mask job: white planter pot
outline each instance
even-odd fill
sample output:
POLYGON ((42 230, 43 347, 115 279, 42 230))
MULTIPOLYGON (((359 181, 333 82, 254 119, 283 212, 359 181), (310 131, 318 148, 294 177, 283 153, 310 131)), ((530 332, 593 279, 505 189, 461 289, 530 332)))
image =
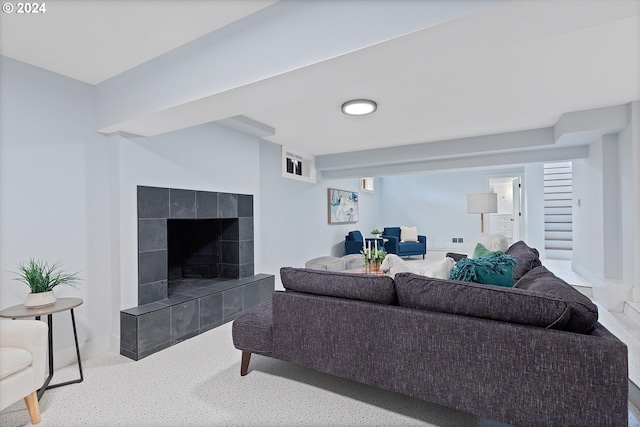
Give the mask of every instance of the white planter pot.
POLYGON ((33 293, 29 293, 25 303, 25 307, 30 308, 37 308, 52 305, 56 302, 56 297, 53 291, 47 291, 49 292, 33 293))

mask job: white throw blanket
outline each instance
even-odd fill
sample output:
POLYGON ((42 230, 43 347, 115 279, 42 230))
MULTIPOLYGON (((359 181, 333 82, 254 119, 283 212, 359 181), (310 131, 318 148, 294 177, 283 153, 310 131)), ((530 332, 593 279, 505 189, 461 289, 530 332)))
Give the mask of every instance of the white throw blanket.
POLYGON ((400 257, 395 254, 388 254, 383 261, 381 265, 381 269, 387 275, 394 278, 397 273, 406 272, 442 279, 448 279, 451 271, 455 265, 455 261, 451 258, 447 257, 428 266, 424 270, 418 271, 400 257))
POLYGON ((392 278, 398 273, 404 272, 408 272, 416 274, 420 274, 420 273, 400 257, 395 254, 387 254, 382 263, 381 266, 382 271, 392 278))

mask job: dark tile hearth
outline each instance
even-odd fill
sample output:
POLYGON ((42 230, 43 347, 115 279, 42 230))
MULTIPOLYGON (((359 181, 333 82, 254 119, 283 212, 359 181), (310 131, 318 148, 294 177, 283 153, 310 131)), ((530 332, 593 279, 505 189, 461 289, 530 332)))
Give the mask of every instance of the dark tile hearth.
POLYGON ((186 279, 171 287, 169 298, 121 311, 120 317, 121 329, 120 354, 135 360, 140 359, 233 320, 240 314, 264 302, 270 301, 275 288, 274 275, 259 274, 247 278, 239 279, 186 279))

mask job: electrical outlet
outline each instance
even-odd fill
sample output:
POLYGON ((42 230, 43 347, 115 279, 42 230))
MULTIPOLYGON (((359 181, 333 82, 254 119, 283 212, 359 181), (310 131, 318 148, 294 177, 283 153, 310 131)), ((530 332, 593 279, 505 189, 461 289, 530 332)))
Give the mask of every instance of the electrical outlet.
POLYGON ((463 243, 463 239, 464 238, 460 237, 458 239, 457 237, 458 243, 463 243))
POLYGON ((458 238, 452 238, 452 243, 457 243, 458 242, 458 238))

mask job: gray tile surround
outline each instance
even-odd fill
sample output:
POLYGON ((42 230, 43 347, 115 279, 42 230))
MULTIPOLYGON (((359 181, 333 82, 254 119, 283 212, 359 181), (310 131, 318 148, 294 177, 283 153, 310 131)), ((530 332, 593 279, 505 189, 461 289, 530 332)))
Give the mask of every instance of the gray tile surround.
MULTIPOLYGON (((137 186, 138 222, 138 306, 120 312, 121 334, 121 355, 137 360, 233 320, 241 313, 263 302, 270 301, 275 287, 274 276, 262 274, 254 275, 254 245, 253 196, 249 195, 154 187, 137 186), (211 279, 203 279, 170 287, 168 251, 169 241, 168 220, 216 220, 218 231, 213 239, 215 252, 221 252, 216 270, 219 277, 211 279)), ((178 280, 182 281, 180 271, 190 267, 175 265, 171 262, 172 273, 178 268, 178 280)), ((203 258, 215 254, 207 252, 199 255, 203 258)))
MULTIPOLYGON (((207 220, 215 219, 219 221, 220 233, 220 260, 215 269, 209 271, 217 271, 218 276, 233 279, 247 277, 254 275, 254 249, 253 196, 249 195, 180 189, 137 186, 138 220, 138 304, 141 305, 167 298, 169 289, 167 220, 183 219, 188 220, 198 219, 207 220)), ((175 270, 172 263, 172 277, 175 270)))

